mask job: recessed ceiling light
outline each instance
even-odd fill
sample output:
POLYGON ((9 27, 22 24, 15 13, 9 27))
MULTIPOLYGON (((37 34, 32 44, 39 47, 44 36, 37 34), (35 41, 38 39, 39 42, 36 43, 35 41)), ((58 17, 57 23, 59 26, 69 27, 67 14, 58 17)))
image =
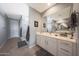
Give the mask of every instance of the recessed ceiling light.
POLYGON ((49 6, 52 4, 50 3, 46 4, 49 6))

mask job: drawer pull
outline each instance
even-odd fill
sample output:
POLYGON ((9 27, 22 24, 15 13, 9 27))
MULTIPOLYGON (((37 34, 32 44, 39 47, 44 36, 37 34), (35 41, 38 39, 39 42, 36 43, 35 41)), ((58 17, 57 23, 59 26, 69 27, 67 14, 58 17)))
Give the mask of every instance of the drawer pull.
POLYGON ((65 49, 61 48, 59 49, 63 49, 62 50, 69 53, 69 51, 65 49))

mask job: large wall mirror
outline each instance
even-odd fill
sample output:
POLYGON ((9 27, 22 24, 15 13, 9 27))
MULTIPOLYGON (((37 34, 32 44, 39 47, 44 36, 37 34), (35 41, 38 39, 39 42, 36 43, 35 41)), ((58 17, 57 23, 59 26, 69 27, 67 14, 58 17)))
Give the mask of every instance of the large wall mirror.
MULTIPOLYGON (((67 7, 57 11, 57 12, 54 13, 50 15, 46 16, 43 17, 46 19, 46 23, 45 21, 46 25, 46 31, 52 33, 71 33, 72 32, 70 28, 70 19, 71 21, 70 17, 72 12, 72 5, 68 6, 67 7)), ((63 3, 63 5, 64 5, 64 4, 63 3)))

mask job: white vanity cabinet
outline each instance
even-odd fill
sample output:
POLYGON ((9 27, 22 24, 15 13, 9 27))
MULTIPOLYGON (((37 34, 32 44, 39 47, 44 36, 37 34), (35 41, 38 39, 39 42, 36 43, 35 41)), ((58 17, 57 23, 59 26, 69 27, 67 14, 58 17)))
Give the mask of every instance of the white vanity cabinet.
POLYGON ((45 49, 46 51, 47 49, 47 38, 45 36, 41 36, 40 40, 41 38, 41 47, 45 49))
POLYGON ((76 55, 76 44, 74 43, 62 40, 58 40, 58 56, 72 56, 76 55))
POLYGON ((48 37, 47 42, 47 46, 48 52, 49 52, 54 55, 57 55, 57 40, 54 38, 52 38, 48 37))
POLYGON ((76 53, 77 49, 76 51, 76 42, 72 42, 64 40, 64 38, 62 41, 60 37, 59 39, 57 38, 43 35, 37 35, 37 45, 38 45, 53 55, 58 56, 76 56, 77 51, 76 53))
POLYGON ((67 42, 62 40, 58 40, 58 55, 61 56, 72 56, 72 47, 73 47, 71 42, 67 42))
POLYGON ((37 45, 38 45, 46 50, 53 55, 57 55, 57 40, 53 38, 47 37, 48 36, 37 35, 37 45))
POLYGON ((37 45, 38 45, 43 48, 46 49, 46 41, 45 37, 41 35, 37 35, 37 45))
POLYGON ((38 46, 39 44, 41 47, 40 43, 41 45, 41 41, 40 37, 41 39, 40 35, 37 35, 36 40, 37 38, 36 42, 38 46))

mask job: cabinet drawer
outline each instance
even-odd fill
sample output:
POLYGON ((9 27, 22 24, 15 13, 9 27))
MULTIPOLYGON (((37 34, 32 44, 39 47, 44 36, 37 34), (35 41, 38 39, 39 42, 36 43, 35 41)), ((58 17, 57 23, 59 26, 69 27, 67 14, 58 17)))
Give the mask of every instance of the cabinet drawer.
POLYGON ((59 44, 63 46, 72 47, 72 43, 67 41, 63 41, 61 40, 60 39, 59 44))
POLYGON ((59 41, 59 49, 61 49, 69 52, 72 53, 72 43, 71 42, 63 41, 59 41))
POLYGON ((73 56, 71 55, 73 54, 68 51, 64 49, 60 49, 58 53, 59 56, 73 56))

